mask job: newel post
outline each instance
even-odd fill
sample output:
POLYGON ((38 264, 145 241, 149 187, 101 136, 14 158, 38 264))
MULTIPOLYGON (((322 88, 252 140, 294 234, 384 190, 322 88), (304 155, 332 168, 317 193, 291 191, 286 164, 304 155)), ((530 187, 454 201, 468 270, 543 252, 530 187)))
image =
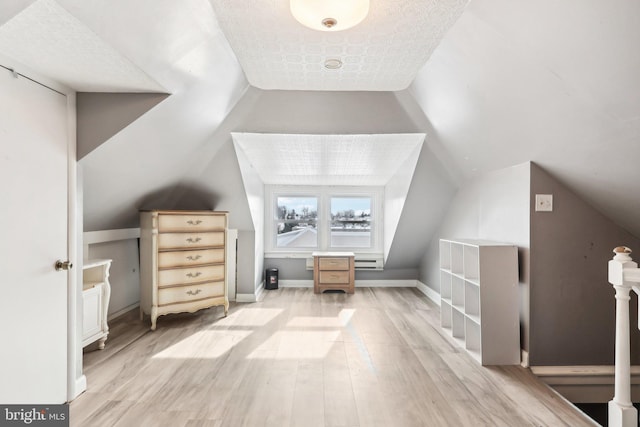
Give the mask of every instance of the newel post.
POLYGON ((615 365, 615 389, 614 398, 608 404, 608 426, 613 427, 636 427, 638 423, 637 409, 632 405, 630 389, 631 376, 630 371, 630 330, 629 309, 630 293, 632 285, 624 280, 624 268, 637 268, 637 264, 630 257, 631 249, 624 247, 618 247, 614 249, 615 256, 608 262, 608 279, 615 289, 616 307, 615 365))

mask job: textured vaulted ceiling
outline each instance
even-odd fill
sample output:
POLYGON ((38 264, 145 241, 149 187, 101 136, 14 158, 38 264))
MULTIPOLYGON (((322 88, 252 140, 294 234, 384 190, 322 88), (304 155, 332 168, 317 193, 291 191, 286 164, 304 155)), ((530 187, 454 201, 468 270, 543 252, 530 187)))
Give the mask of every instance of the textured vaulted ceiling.
POLYGON ((78 91, 88 92, 93 91, 165 91, 161 86, 64 8, 55 0, 37 0, 14 16, 0 27, 0 53, 12 58, 29 67, 40 74, 58 81, 78 91))
POLYGON ((294 185, 317 185, 384 186, 423 142, 425 134, 348 135, 257 134, 253 133, 232 133, 234 141, 242 149, 249 162, 257 172, 265 184, 294 185))
POLYGON ((304 27, 293 18, 289 8, 289 0, 210 0, 220 23, 251 85, 263 89, 304 90, 344 90, 393 91, 405 89, 413 80, 451 26, 462 13, 467 0, 399 0, 391 1, 371 0, 369 14, 362 23, 353 28, 336 32, 321 32, 304 27), (343 63, 342 68, 335 70, 325 69, 324 62, 328 59, 340 59, 343 63))

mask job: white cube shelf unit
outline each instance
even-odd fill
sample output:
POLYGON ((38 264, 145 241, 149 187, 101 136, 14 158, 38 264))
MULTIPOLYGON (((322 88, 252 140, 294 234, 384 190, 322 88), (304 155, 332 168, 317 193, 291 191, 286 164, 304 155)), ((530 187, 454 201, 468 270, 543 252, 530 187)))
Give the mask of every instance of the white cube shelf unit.
POLYGON ((518 258, 517 245, 487 241, 462 239, 452 240, 440 239, 441 316, 441 326, 445 330, 482 365, 511 365, 520 363, 519 299, 518 294, 518 258))

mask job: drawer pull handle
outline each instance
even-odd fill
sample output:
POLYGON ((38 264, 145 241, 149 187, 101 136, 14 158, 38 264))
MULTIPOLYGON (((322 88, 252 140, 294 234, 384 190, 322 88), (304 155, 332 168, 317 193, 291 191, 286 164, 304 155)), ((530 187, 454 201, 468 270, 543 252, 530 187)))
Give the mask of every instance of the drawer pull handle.
POLYGON ((201 255, 197 255, 193 256, 189 255, 191 256, 187 256, 186 258, 191 261, 195 261, 203 257, 201 255))
POLYGON ((191 225, 198 225, 203 222, 202 221, 202 220, 188 220, 187 223, 191 225))
POLYGON ((187 238, 186 241, 190 243, 196 243, 202 240, 200 237, 195 237, 197 238, 187 238))
POLYGON ((191 273, 191 272, 186 274, 187 277, 194 278, 198 277, 203 273, 201 272, 191 273))
POLYGON ((201 291, 201 289, 198 289, 194 291, 190 290, 186 292, 188 295, 192 295, 193 296, 198 295, 201 291))

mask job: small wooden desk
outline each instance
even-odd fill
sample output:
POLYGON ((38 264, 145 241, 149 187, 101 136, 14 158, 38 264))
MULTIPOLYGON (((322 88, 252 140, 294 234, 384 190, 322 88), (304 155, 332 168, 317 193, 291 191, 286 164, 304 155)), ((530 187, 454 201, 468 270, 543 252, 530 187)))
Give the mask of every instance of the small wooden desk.
POLYGON ((353 294, 355 289, 354 253, 350 252, 315 252, 311 254, 314 258, 314 293, 318 294, 328 290, 342 290, 349 294, 353 294))

